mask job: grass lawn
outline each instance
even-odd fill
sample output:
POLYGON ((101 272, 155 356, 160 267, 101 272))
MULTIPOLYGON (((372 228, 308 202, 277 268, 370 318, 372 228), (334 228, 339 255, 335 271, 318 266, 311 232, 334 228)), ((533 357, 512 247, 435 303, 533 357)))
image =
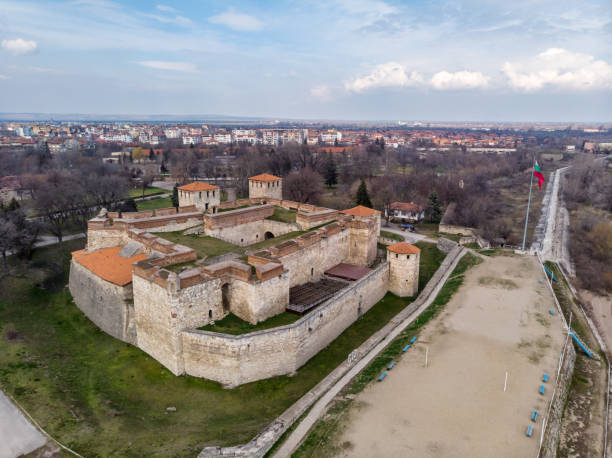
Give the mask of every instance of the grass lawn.
POLYGON ((183 235, 181 230, 177 232, 173 232, 155 233, 156 236, 163 238, 167 240, 193 248, 196 251, 199 258, 204 258, 215 257, 227 253, 244 253, 244 248, 232 244, 216 238, 208 236, 190 235, 183 235))
POLYGON ((287 223, 295 223, 296 221, 297 212, 288 210, 277 206, 275 206, 273 215, 266 219, 287 223))
MULTIPOLYGON (((91 323, 75 305, 66 287, 70 252, 82 248, 86 240, 66 241, 63 251, 56 246, 37 250, 32 263, 16 270, 26 276, 4 278, 0 284, 0 387, 9 393, 48 431, 61 442, 86 456, 194 456, 205 445, 228 445, 246 442, 317 383, 340 363, 357 347, 411 301, 388 294, 326 348, 314 357, 292 377, 284 376, 248 384, 226 391, 218 383, 187 376, 176 377, 152 358, 137 348, 110 337, 91 323), (166 412, 169 406, 176 407, 177 412, 166 412)), ((426 276, 435 261, 428 261, 428 251, 423 250, 421 274, 426 276)))
MULTIPOLYGON (((144 192, 144 196, 150 196, 160 194, 170 193, 172 192, 161 188, 153 187, 147 187, 144 192)), ((129 190, 128 196, 131 198, 137 198, 142 197, 142 188, 134 188, 129 190)))
POLYGON ((305 233, 307 231, 295 231, 250 245, 245 247, 241 247, 209 236, 189 235, 183 235, 181 231, 175 232, 155 233, 156 236, 193 248, 197 253, 199 258, 215 257, 227 253, 236 253, 243 254, 249 251, 255 251, 264 249, 294 238, 305 233))
POLYGON ((168 208, 173 206, 171 197, 166 197, 162 198, 157 198, 149 200, 135 202, 139 211, 150 210, 162 208, 168 208))
POLYGON ((263 330, 286 325, 294 322, 301 318, 301 316, 291 313, 285 312, 278 315, 271 317, 266 320, 255 325, 245 321, 232 314, 230 314, 221 320, 217 321, 213 325, 209 325, 199 328, 200 330, 237 335, 263 330))
POLYGON ((380 232, 380 236, 394 240, 396 240, 400 242, 405 240, 404 237, 399 234, 382 230, 380 232))

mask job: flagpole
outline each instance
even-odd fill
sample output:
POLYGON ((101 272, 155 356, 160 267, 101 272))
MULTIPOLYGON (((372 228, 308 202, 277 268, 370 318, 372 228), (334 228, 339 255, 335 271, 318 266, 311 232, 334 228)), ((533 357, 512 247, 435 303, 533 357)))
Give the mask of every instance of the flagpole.
POLYGON ((524 229, 524 233, 522 245, 522 251, 525 251, 525 246, 527 229, 528 223, 530 204, 532 188, 534 172, 535 168, 535 154, 534 156, 534 162, 532 167, 530 185, 527 210, 524 229))

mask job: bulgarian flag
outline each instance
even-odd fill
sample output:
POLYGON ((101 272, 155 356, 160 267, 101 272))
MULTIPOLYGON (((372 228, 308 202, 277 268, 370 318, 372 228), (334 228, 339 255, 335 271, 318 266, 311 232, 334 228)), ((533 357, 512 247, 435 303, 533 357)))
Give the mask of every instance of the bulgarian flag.
POLYGON ((534 172, 533 176, 537 178, 538 179, 539 189, 541 190, 543 184, 545 180, 540 167, 536 160, 534 167, 534 172))

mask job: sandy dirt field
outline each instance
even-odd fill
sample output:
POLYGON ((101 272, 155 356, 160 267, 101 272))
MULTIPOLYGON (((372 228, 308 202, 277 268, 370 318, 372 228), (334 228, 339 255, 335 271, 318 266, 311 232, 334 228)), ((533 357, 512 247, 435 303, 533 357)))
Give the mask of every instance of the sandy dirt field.
POLYGON ((344 456, 367 457, 381 456, 426 457, 523 457, 536 456, 541 432, 542 417, 538 417, 533 436, 528 439, 525 434, 533 408, 545 413, 551 395, 559 357, 564 340, 560 316, 549 316, 548 309, 554 307, 552 296, 546 285, 537 281, 544 278, 535 258, 531 257, 491 257, 468 272, 464 283, 440 315, 421 332, 418 343, 405 354, 383 382, 371 384, 365 391, 358 395, 339 436, 344 456), (543 372, 548 372, 550 376, 545 396, 538 393, 543 372), (508 375, 507 392, 503 388, 507 371, 508 375), (425 368, 425 351, 428 355, 428 364, 425 368))

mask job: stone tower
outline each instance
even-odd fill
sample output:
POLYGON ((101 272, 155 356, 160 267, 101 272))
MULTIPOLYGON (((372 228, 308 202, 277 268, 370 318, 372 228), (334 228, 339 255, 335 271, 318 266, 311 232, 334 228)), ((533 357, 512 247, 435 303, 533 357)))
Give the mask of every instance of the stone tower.
POLYGON ((258 198, 265 198, 282 200, 282 178, 269 174, 261 174, 249 178, 249 199, 258 198))
POLYGON ((179 206, 180 207, 195 205, 198 210, 209 213, 216 213, 217 209, 220 204, 220 187, 201 182, 193 182, 178 188, 179 206))
POLYGON ((389 270, 389 291, 401 297, 406 297, 415 296, 418 292, 420 249, 415 246, 405 242, 400 242, 387 247, 387 259, 390 263, 389 270))

